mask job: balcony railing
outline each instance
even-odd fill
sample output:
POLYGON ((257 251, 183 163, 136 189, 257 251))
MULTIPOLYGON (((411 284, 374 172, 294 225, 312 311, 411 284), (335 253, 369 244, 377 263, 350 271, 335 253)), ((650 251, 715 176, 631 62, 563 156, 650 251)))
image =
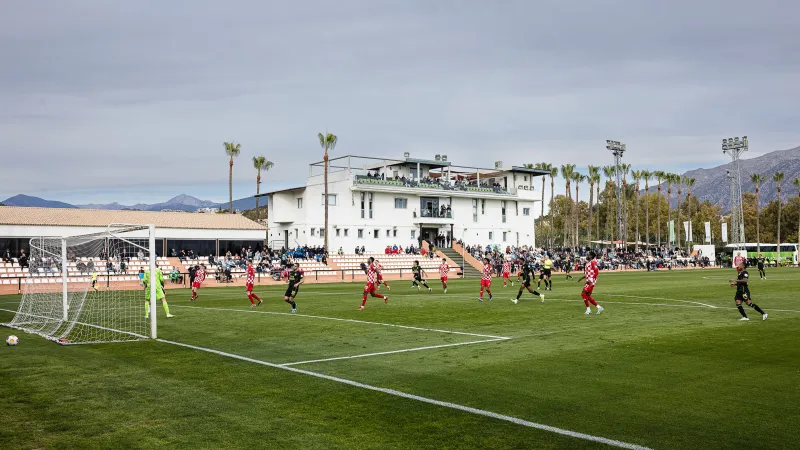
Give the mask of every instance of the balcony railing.
POLYGON ((354 185, 377 185, 424 189, 436 189, 449 191, 478 192, 499 194, 510 195, 510 193, 504 189, 497 186, 469 184, 470 183, 457 182, 453 184, 440 182, 432 179, 425 179, 420 181, 404 179, 397 179, 372 177, 361 175, 356 175, 354 181, 354 185))
POLYGON ((422 209, 419 215, 424 218, 434 218, 451 219, 453 218, 452 214, 452 210, 444 210, 446 211, 438 210, 428 210, 422 209))

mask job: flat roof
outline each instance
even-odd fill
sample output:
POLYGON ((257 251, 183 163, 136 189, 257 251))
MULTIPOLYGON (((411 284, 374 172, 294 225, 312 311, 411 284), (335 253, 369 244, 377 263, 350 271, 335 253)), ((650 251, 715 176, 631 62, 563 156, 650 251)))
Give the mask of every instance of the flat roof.
POLYGON ((65 226, 88 227, 105 227, 113 223, 136 224, 152 224, 159 228, 194 229, 260 230, 264 231, 265 227, 239 214, 141 211, 125 210, 108 210, 86 209, 3 206, 0 209, 0 225, 19 226, 65 226))
POLYGON ((255 195, 254 197, 263 197, 268 195, 273 194, 291 191, 297 190, 301 190, 306 189, 306 186, 298 186, 300 187, 295 187, 282 189, 273 191, 266 192, 255 195))

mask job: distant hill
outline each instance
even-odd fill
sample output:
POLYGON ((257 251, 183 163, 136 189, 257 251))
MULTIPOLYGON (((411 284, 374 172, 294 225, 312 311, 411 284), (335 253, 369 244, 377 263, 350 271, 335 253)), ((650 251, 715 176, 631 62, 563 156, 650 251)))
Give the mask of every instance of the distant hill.
POLYGON ((59 201, 47 200, 37 197, 20 194, 4 200, 2 203, 8 206, 35 207, 58 208, 77 208, 76 206, 59 201))
MULTIPOLYGON (((776 171, 782 171, 786 174, 783 184, 782 196, 785 200, 789 191, 796 195, 791 184, 793 179, 800 176, 800 147, 792 149, 776 151, 754 158, 740 160, 741 179, 743 192, 755 192, 754 186, 749 177, 755 173, 760 173, 768 179, 760 188, 760 195, 762 206, 777 198, 777 185, 770 179, 776 171)), ((728 209, 730 198, 730 187, 725 170, 732 170, 732 162, 709 169, 698 169, 687 171, 682 175, 696 179, 696 183, 691 192, 701 201, 708 200, 715 204, 722 206, 724 211, 728 209)), ((675 189, 673 187, 673 207, 677 203, 675 189)), ((657 187, 650 185, 650 192, 655 192, 657 187)), ((666 182, 662 187, 662 193, 666 186, 666 182)), ((685 188, 683 193, 685 197, 685 188)))
MULTIPOLYGON (((174 210, 194 212, 201 208, 221 208, 227 210, 229 205, 227 202, 221 203, 201 199, 185 194, 181 194, 161 203, 151 204, 140 203, 132 205, 126 205, 116 202, 105 204, 88 204, 74 205, 57 201, 47 200, 37 197, 19 194, 1 202, 6 205, 11 206, 66 208, 117 210, 134 210, 151 211, 174 210)), ((247 210, 255 208, 255 200, 252 196, 240 199, 234 200, 233 205, 234 210, 247 210)), ((266 197, 260 200, 260 206, 266 206, 266 197)))

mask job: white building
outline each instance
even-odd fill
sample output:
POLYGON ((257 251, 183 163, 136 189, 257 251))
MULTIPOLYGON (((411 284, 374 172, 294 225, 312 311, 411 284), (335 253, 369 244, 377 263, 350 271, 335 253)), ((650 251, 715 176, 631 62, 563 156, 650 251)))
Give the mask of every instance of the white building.
MULTIPOLYGON (((430 241, 439 235, 473 244, 522 245, 535 245, 534 214, 540 193, 534 193, 534 178, 550 173, 545 171, 515 166, 508 167, 497 161, 492 169, 451 165, 446 156, 437 155, 433 160, 413 159, 407 154, 399 160, 351 156, 330 159, 328 182, 329 196, 329 251, 336 252, 340 247, 350 254, 357 245, 371 252, 382 252, 388 245, 417 246, 419 237, 430 241)), ((324 199, 323 162, 310 164, 307 185, 263 194, 268 197, 269 223, 268 239, 272 248, 324 245, 324 199)))

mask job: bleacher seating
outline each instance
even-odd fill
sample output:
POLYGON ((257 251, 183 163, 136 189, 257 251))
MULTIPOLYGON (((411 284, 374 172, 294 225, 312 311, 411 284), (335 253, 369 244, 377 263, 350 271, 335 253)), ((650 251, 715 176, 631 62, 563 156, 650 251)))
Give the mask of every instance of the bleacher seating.
MULTIPOLYGON (((429 278, 438 278, 439 274, 438 268, 441 263, 441 259, 437 257, 432 259, 427 255, 424 257, 420 255, 393 254, 389 255, 382 253, 369 253, 362 255, 348 254, 339 256, 337 255, 330 257, 341 270, 354 271, 361 271, 360 265, 370 257, 374 257, 383 267, 383 273, 390 274, 409 273, 414 261, 417 260, 422 268, 427 273, 429 278)), ((451 267, 451 273, 454 273, 459 267, 451 267)))

